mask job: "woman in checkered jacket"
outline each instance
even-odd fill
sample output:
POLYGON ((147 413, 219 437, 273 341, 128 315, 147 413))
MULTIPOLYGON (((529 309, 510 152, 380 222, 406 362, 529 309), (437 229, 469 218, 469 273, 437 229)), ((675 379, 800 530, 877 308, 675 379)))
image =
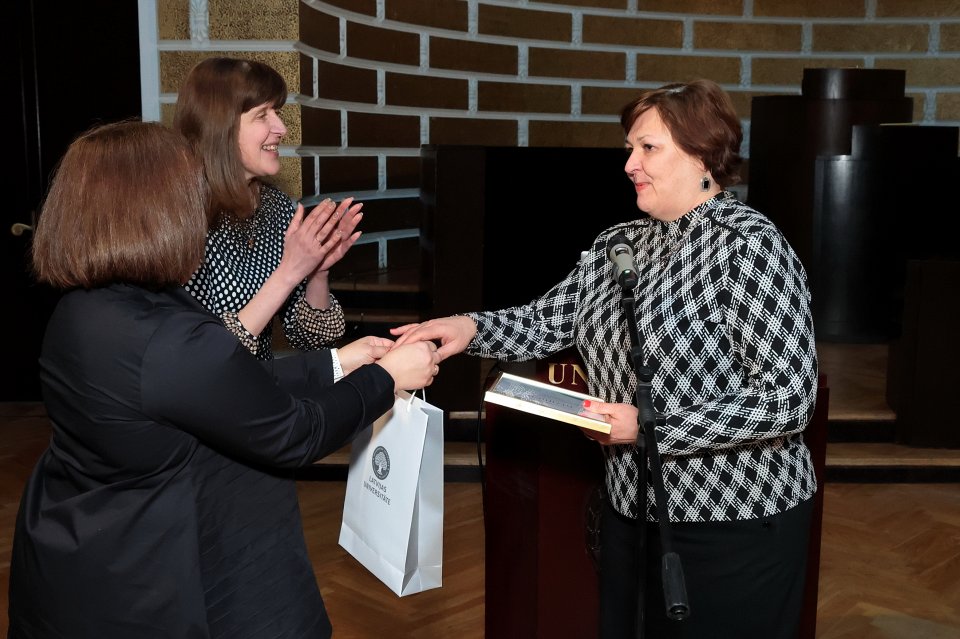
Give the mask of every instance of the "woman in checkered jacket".
POLYGON ((683 562, 691 615, 679 622, 667 619, 662 601, 656 501, 651 484, 645 485, 647 525, 645 619, 643 636, 749 639, 795 638, 802 606, 808 534, 816 483, 810 454, 801 434, 812 415, 816 398, 817 364, 809 294, 803 266, 779 230, 766 217, 739 201, 724 188, 737 182, 742 132, 729 96, 712 81, 702 80, 650 90, 624 108, 621 117, 628 155, 624 171, 634 184, 642 217, 610 227, 596 238, 573 271, 545 294, 524 306, 438 319, 394 329, 399 344, 416 339, 440 339, 443 358, 461 352, 507 360, 538 359, 575 345, 586 363, 591 394, 603 400, 587 407, 612 424, 609 436, 586 431, 605 451, 607 504, 601 520, 601 638, 636 637, 637 536, 634 521, 638 517, 636 376, 629 358, 630 334, 607 248, 610 238, 621 234, 632 247, 637 278, 635 317, 645 364, 653 370, 652 401, 659 418, 656 432, 675 550, 683 562))

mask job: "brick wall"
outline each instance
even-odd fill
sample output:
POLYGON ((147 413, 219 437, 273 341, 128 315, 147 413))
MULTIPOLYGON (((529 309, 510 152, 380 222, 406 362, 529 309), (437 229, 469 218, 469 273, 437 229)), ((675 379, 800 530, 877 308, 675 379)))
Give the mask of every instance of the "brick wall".
POLYGON ((905 68, 908 94, 914 99, 915 122, 960 125, 960 0, 486 0, 156 0, 162 113, 168 119, 179 81, 195 59, 214 52, 255 57, 274 65, 286 78, 293 94, 284 114, 292 133, 286 141, 282 185, 293 195, 357 193, 361 198, 410 195, 416 188, 419 145, 430 143, 548 146, 620 146, 622 138, 616 111, 642 89, 701 76, 717 80, 730 92, 749 136, 750 99, 757 94, 798 94, 804 67, 905 68))

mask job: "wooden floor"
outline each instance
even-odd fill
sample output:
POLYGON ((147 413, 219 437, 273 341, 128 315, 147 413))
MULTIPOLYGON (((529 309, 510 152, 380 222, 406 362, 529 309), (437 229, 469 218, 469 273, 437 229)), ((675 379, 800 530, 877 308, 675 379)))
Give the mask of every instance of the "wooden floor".
MULTIPOLYGON (((825 487, 817 638, 822 639, 955 639, 960 636, 960 483, 828 483, 825 487)), ((419 639, 484 638, 484 539, 480 484, 476 482, 448 482, 445 486, 444 583, 441 588, 402 598, 397 597, 337 545, 345 485, 342 481, 298 481, 306 535, 317 576, 339 639, 377 639, 388 637, 419 639)), ((41 404, 0 404, 0 628, 5 628, 10 546, 20 491, 48 437, 50 431, 41 404)), ((882 400, 877 398, 877 367, 869 363, 880 352, 867 347, 821 356, 821 367, 831 366, 831 415, 888 414, 882 400), (852 356, 861 363, 854 371, 844 368, 852 356)), ((960 451, 909 451, 889 446, 875 455, 905 455, 922 463, 952 463, 960 458, 960 451)), ((857 458, 856 446, 850 444, 839 454, 831 443, 827 456, 857 458)))

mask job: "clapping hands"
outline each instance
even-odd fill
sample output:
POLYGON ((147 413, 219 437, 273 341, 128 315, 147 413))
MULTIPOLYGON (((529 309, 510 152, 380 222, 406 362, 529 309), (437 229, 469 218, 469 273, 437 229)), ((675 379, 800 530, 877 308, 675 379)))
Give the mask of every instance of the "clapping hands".
POLYGON ((345 199, 338 205, 327 198, 311 210, 310 215, 306 214, 303 205, 299 204, 284 237, 284 249, 281 265, 290 271, 293 280, 300 281, 315 272, 326 272, 334 264, 339 261, 360 237, 361 232, 355 230, 362 218, 362 203, 355 203, 351 196, 345 199))

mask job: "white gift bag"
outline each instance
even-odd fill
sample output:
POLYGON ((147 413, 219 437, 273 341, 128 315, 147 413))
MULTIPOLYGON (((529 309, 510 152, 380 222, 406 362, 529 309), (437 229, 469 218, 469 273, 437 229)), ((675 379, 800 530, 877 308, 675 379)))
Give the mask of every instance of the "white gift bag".
POLYGON ((341 546, 400 597, 442 586, 443 512, 443 411, 417 397, 401 391, 390 411, 360 433, 352 443, 351 455, 339 542, 341 546))

